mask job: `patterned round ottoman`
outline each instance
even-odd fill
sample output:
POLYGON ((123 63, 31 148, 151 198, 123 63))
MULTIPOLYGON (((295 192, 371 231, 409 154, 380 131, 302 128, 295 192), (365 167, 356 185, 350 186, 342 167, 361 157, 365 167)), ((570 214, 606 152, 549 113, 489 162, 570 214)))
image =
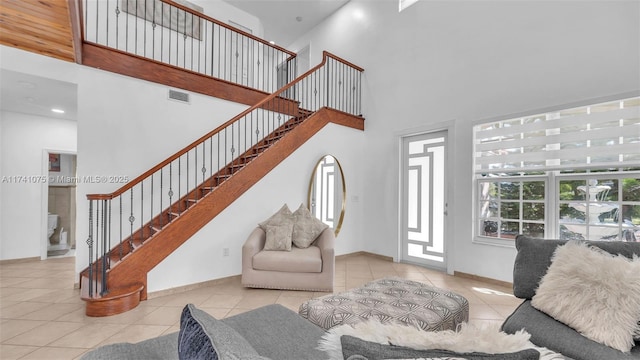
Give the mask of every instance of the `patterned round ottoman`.
POLYGON ((466 298, 451 291, 438 288, 414 281, 394 277, 372 281, 359 288, 336 294, 326 295, 303 303, 299 309, 299 314, 313 323, 327 330, 335 326, 346 324, 354 324, 361 321, 373 318, 383 323, 398 322, 416 326, 426 331, 455 330, 460 323, 468 321, 469 311, 469 304, 466 298))

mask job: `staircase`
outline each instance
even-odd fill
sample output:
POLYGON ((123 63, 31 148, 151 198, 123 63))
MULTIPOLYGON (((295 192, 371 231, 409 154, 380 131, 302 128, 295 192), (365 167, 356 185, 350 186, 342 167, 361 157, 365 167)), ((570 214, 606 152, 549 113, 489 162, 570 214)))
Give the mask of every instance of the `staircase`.
POLYGON ((325 51, 322 63, 214 130, 111 194, 87 194, 90 204, 88 241, 91 265, 81 272, 82 299, 87 303, 86 314, 90 316, 109 316, 130 310, 147 298, 147 273, 175 250, 328 123, 332 123, 364 130, 364 120, 360 114, 360 78, 362 69, 325 51))
POLYGON ((296 79, 296 54, 170 0, 123 1, 119 0, 42 0, 35 2, 11 0, 0 5, 5 14, 0 43, 57 58, 252 106, 111 194, 87 194, 89 202, 88 224, 89 266, 80 273, 81 298, 86 302, 86 314, 90 316, 106 316, 118 314, 134 308, 147 297, 147 273, 329 122, 364 131, 364 119, 361 115, 361 68, 325 51, 322 63, 296 79), (40 28, 58 31, 33 31, 40 28))

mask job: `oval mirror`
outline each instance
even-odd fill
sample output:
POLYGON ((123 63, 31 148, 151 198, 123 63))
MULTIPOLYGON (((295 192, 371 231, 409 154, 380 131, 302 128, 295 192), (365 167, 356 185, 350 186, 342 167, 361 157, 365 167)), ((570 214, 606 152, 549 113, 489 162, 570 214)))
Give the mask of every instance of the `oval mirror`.
POLYGON ((337 159, 330 155, 326 155, 317 162, 310 180, 308 199, 308 206, 311 213, 334 230, 336 236, 338 235, 343 221, 345 210, 346 189, 343 171, 341 166, 337 159))

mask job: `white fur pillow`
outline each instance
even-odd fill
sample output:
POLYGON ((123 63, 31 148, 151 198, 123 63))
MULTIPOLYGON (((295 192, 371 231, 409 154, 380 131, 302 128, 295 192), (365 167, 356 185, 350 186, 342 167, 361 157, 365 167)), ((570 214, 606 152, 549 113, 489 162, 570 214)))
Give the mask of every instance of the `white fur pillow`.
POLYGON ((480 352, 490 354, 501 354, 521 351, 527 349, 534 349, 540 352, 540 360, 554 360, 565 359, 561 355, 545 348, 537 347, 529 341, 531 335, 522 329, 514 334, 507 334, 501 331, 497 325, 474 325, 466 323, 461 323, 456 331, 451 330, 439 331, 425 331, 417 327, 401 323, 382 323, 374 319, 369 319, 352 325, 342 325, 331 328, 322 337, 318 343, 317 349, 325 352, 330 360, 343 360, 341 341, 341 336, 350 335, 363 340, 385 345, 390 344, 407 347, 418 350, 427 350, 436 349, 461 353, 480 352))
POLYGON ((640 260, 635 256, 633 260, 621 255, 612 255, 602 250, 590 247, 584 243, 570 242, 558 247, 554 254, 551 264, 546 274, 541 280, 535 296, 532 299, 532 306, 574 329, 589 339, 628 353, 634 344, 633 335, 640 319, 640 260))

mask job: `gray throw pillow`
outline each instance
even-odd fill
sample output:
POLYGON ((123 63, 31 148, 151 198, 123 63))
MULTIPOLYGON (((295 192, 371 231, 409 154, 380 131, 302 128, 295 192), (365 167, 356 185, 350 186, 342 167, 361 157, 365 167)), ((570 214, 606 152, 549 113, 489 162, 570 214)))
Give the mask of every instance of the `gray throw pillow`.
POLYGON ((260 228, 266 232, 267 230, 267 226, 270 225, 293 224, 294 219, 290 210, 285 203, 277 212, 267 219, 262 222, 258 224, 260 228))
POLYGON ((196 308, 193 304, 189 304, 184 307, 180 321, 180 328, 178 340, 178 355, 180 360, 269 360, 258 354, 246 340, 232 328, 224 323, 214 318, 205 312, 196 308))
POLYGON ((292 245, 292 236, 293 224, 287 223, 288 224, 274 225, 267 225, 265 246, 264 246, 263 250, 268 251, 291 251, 292 245))
POLYGON ((328 226, 318 219, 313 216, 305 206, 302 203, 299 208, 293 213, 294 223, 292 237, 293 244, 299 248, 308 248, 315 240, 328 226))
POLYGON ((342 349, 344 360, 375 360, 398 359, 409 359, 422 358, 431 359, 436 358, 455 359, 478 360, 539 360, 540 354, 536 349, 529 349, 511 353, 492 354, 480 353, 459 353, 443 350, 418 350, 406 347, 380 344, 363 340, 349 335, 343 335, 341 338, 342 349))

